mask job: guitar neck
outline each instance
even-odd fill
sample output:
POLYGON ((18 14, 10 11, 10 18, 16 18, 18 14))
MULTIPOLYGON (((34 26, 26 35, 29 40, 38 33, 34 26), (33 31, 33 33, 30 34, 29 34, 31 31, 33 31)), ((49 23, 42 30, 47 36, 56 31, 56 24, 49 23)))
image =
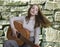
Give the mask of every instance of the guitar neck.
POLYGON ((36 45, 28 39, 24 37, 24 36, 20 34, 19 36, 18 34, 18 38, 19 38, 27 44, 32 46, 32 47, 36 45))

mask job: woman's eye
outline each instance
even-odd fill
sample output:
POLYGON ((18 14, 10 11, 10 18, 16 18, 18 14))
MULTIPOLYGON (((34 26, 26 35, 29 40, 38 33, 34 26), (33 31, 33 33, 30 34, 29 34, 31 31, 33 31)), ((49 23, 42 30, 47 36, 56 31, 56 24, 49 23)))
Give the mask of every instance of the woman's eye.
POLYGON ((37 8, 36 11, 38 11, 37 8))
POLYGON ((34 9, 34 7, 31 8, 34 9))

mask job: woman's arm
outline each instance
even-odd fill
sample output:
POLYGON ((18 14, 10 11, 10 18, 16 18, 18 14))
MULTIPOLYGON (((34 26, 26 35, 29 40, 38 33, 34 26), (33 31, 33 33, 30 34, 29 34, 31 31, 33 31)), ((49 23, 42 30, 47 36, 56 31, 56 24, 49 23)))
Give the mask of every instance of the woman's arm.
POLYGON ((39 45, 39 37, 40 31, 40 27, 37 27, 35 30, 35 44, 39 45))
POLYGON ((10 18, 10 25, 12 29, 15 29, 13 22, 15 21, 19 21, 23 22, 24 16, 19 16, 21 17, 16 17, 10 18))
POLYGON ((10 18, 10 25, 13 32, 12 31, 13 35, 13 36, 17 37, 17 33, 16 35, 17 30, 14 26, 14 21, 18 21, 23 22, 24 18, 24 16, 19 16, 21 17, 16 17, 10 18))

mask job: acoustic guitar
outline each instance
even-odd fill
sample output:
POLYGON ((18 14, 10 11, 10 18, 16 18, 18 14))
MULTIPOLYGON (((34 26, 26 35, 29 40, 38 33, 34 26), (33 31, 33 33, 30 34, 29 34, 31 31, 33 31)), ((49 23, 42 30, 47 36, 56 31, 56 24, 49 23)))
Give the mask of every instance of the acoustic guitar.
POLYGON ((22 24, 16 21, 14 21, 14 25, 18 32, 17 33, 17 37, 14 37, 12 34, 12 30, 10 26, 9 27, 7 32, 7 36, 8 40, 14 40, 18 43, 17 44, 21 46, 25 43, 29 45, 31 45, 31 47, 40 47, 34 44, 34 43, 29 40, 30 34, 29 30, 23 28, 22 24))

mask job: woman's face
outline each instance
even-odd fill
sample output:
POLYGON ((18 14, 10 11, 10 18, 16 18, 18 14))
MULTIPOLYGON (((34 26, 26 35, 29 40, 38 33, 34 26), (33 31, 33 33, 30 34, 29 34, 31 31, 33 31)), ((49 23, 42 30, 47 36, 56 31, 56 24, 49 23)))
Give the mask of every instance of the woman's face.
POLYGON ((37 5, 33 5, 30 11, 30 13, 33 17, 34 16, 38 14, 38 6, 37 5))

